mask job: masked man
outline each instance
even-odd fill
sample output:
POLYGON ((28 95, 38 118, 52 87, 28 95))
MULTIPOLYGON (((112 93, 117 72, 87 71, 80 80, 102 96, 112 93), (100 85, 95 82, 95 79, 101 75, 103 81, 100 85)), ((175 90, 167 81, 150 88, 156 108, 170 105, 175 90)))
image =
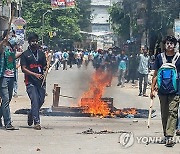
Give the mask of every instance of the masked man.
POLYGON ((11 122, 10 107, 9 105, 12 98, 13 89, 14 85, 14 81, 16 80, 16 66, 15 59, 19 57, 22 53, 17 53, 15 52, 14 48, 16 45, 15 31, 10 31, 9 35, 8 32, 8 30, 5 30, 3 34, 3 39, 0 43, 0 96, 2 99, 2 101, 0 107, 0 127, 2 127, 2 119, 1 119, 3 116, 5 128, 7 130, 12 130, 16 129, 12 126, 11 122))
POLYGON ((43 79, 44 75, 43 77, 44 70, 46 67, 47 62, 46 61, 45 53, 40 50, 39 51, 38 39, 38 35, 35 33, 31 33, 28 38, 29 47, 28 48, 23 54, 21 57, 21 66, 22 70, 25 75, 25 80, 26 90, 31 101, 31 109, 28 115, 28 125, 30 126, 34 124, 34 129, 37 130, 41 130, 40 121, 39 111, 44 102, 45 94, 45 82, 42 86, 43 79))

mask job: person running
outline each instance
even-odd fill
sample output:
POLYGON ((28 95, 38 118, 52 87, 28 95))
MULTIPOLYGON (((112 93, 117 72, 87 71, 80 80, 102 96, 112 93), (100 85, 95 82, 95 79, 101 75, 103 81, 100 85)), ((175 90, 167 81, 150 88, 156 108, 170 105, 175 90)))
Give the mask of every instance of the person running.
POLYGON ((14 47, 16 44, 16 40, 13 36, 15 33, 12 29, 8 35, 8 30, 5 30, 3 34, 3 39, 0 43, 0 96, 2 99, 2 101, 0 107, 0 127, 3 127, 2 120, 2 116, 4 120, 5 129, 8 130, 13 130, 16 128, 12 125, 10 111, 10 107, 9 105, 12 98, 14 83, 14 82, 16 79, 16 66, 15 59, 20 57, 19 56, 23 53, 16 53, 14 49, 14 47))
POLYGON ((23 53, 21 57, 21 62, 20 60, 22 70, 25 75, 25 80, 26 90, 31 101, 31 108, 29 113, 28 114, 28 125, 30 126, 34 124, 34 129, 37 130, 41 130, 40 119, 39 113, 40 109, 44 102, 45 96, 45 83, 42 85, 43 80, 44 76, 43 76, 47 63, 45 55, 45 53, 39 50, 38 41, 38 35, 35 33, 31 33, 28 38, 28 41, 29 45, 27 50, 23 53))
POLYGON ((177 42, 176 38, 173 36, 167 36, 163 42, 165 47, 165 51, 162 53, 158 54, 155 60, 155 64, 154 67, 155 69, 152 81, 150 96, 152 100, 155 96, 155 92, 158 85, 158 94, 160 102, 161 114, 164 136, 165 137, 162 141, 162 143, 165 143, 167 147, 172 147, 174 144, 173 138, 176 128, 177 119, 178 115, 179 100, 180 90, 180 86, 176 86, 180 83, 179 78, 177 79, 177 74, 179 77, 180 70, 180 57, 179 52, 175 53, 175 49, 177 42))

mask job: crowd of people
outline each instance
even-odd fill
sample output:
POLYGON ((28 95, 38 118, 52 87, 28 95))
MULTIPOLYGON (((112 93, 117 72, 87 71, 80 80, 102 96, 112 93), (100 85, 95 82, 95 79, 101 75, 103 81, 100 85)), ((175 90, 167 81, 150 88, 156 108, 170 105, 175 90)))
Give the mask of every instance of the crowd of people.
POLYGON ((153 63, 154 59, 149 57, 148 53, 148 49, 145 45, 140 51, 136 53, 134 52, 128 53, 124 50, 114 51, 112 49, 106 50, 77 50, 69 51, 71 50, 55 51, 53 53, 52 50, 49 51, 45 49, 46 57, 47 57, 52 53, 54 54, 53 55, 51 61, 51 69, 53 68, 58 71, 61 66, 63 70, 67 70, 69 65, 69 69, 76 65, 79 69, 83 64, 87 69, 87 65, 92 64, 95 70, 107 71, 110 75, 110 81, 108 86, 107 84, 107 87, 111 86, 111 83, 113 76, 118 76, 118 81, 117 86, 125 87, 125 83, 127 83, 131 80, 132 80, 132 84, 135 84, 135 80, 139 80, 139 88, 140 86, 139 92, 139 96, 143 96, 147 97, 146 90, 148 83, 148 74, 151 69, 152 71, 152 68, 150 64, 153 63), (144 79, 144 86, 142 91, 142 85, 144 79))
POLYGON ((125 87, 125 84, 131 80, 133 85, 137 79, 139 82, 139 96, 149 97, 146 91, 148 83, 148 75, 151 70, 154 70, 154 74, 152 80, 150 97, 153 99, 157 90, 160 102, 163 128, 165 138, 164 143, 168 146, 173 146, 174 143, 172 139, 177 128, 176 134, 180 136, 180 117, 178 120, 178 111, 180 115, 179 107, 180 95, 180 83, 179 78, 180 66, 180 54, 175 49, 177 42, 176 38, 172 36, 168 36, 164 41, 164 51, 155 57, 148 55, 148 46, 143 46, 139 52, 128 52, 123 49, 118 51, 115 51, 111 49, 107 50, 73 50, 53 51, 39 47, 38 40, 38 35, 35 33, 31 33, 28 37, 28 41, 29 45, 26 51, 22 52, 16 41, 14 30, 9 33, 7 29, 3 35, 2 41, 0 43, 0 95, 1 99, 0 112, 0 127, 3 127, 2 116, 4 121, 4 125, 7 130, 13 130, 15 129, 11 121, 10 108, 9 104, 13 96, 17 98, 17 85, 18 69, 21 65, 21 69, 25 76, 25 84, 27 93, 31 102, 31 108, 28 114, 28 125, 30 126, 34 124, 34 129, 41 130, 39 111, 44 102, 46 91, 45 73, 49 68, 48 63, 50 59, 50 69, 58 70, 61 66, 63 70, 66 70, 72 68, 76 65, 80 69, 83 64, 87 68, 90 63, 91 63, 95 70, 99 71, 108 72, 109 76, 109 82, 106 87, 112 86, 111 83, 114 75, 118 77, 117 86, 125 87), (18 60, 19 56, 21 60, 18 60))

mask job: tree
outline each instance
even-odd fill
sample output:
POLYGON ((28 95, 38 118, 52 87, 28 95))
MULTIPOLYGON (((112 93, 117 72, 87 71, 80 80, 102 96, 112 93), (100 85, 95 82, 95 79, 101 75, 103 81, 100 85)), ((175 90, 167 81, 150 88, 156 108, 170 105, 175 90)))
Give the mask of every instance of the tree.
POLYGON ((114 31, 119 35, 124 38, 124 40, 130 38, 130 27, 132 31, 132 35, 136 37, 146 31, 149 35, 149 42, 151 51, 154 51, 155 45, 157 43, 161 41, 163 37, 167 34, 168 29, 173 28, 174 23, 174 19, 178 18, 179 13, 180 1, 178 0, 134 0, 132 4, 132 0, 127 0, 123 2, 123 7, 118 3, 114 4, 110 10, 110 14, 114 31), (144 21, 144 24, 140 25, 137 24, 137 19, 138 19, 140 15, 144 21), (141 9, 137 9, 141 4, 145 4, 145 7, 141 9))
POLYGON ((84 20, 88 21, 88 16, 85 16, 86 12, 85 10, 83 11, 78 2, 75 8, 70 8, 53 10, 51 13, 47 13, 45 16, 44 25, 44 29, 42 26, 42 20, 43 12, 44 14, 47 10, 51 9, 50 2, 49 0, 24 0, 23 5, 22 11, 23 17, 27 22, 27 24, 26 28, 27 34, 33 31, 38 33, 40 36, 44 35, 44 39, 46 44, 48 43, 49 38, 48 33, 52 31, 56 32, 56 36, 53 37, 50 43, 54 46, 56 46, 60 41, 65 40, 80 41, 81 39, 80 31, 80 27, 85 27, 87 26, 81 24, 84 20), (83 12, 85 14, 80 14, 83 12))

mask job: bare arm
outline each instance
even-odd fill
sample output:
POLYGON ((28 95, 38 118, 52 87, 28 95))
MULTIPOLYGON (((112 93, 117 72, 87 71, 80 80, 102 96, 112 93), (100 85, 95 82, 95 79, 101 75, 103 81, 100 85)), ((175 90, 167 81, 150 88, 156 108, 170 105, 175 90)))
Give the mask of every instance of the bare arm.
POLYGON ((17 52, 15 56, 17 60, 20 56, 21 56, 23 52, 17 52))
POLYGON ((151 91, 150 96, 152 100, 155 96, 155 91, 157 90, 156 86, 157 80, 157 70, 155 70, 154 73, 152 80, 151 89, 151 91))

